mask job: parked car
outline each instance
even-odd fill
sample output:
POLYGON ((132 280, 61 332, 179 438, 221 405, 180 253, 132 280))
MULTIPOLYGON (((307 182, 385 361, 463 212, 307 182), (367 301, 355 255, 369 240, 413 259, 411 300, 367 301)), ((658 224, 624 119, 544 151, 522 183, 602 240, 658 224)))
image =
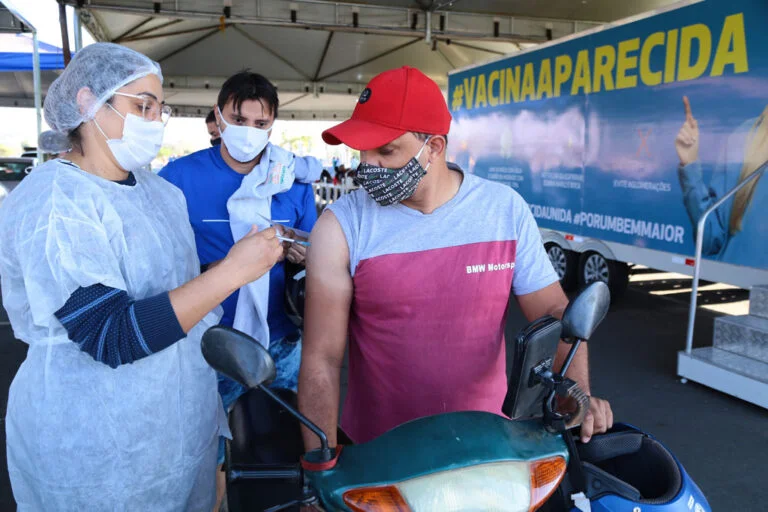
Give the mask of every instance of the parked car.
POLYGON ((22 157, 6 158, 4 157, 0 159, 0 205, 4 199, 34 167, 36 158, 22 157))

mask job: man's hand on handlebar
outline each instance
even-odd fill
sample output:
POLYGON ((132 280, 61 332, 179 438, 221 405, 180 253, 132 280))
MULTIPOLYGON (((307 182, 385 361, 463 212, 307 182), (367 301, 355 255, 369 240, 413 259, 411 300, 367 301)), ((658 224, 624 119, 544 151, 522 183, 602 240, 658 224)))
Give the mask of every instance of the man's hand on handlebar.
POLYGON ((594 434, 599 434, 604 433, 613 426, 613 415, 610 403, 606 400, 592 396, 590 399, 590 405, 589 410, 584 418, 581 427, 581 441, 585 443, 589 442, 591 438, 594 434))
MULTIPOLYGON (((604 433, 613 426, 613 414, 609 401, 590 395, 589 409, 582 420, 580 430, 581 431, 580 438, 583 443, 589 442, 593 435, 604 433)), ((571 398, 561 400, 557 407, 557 411, 561 413, 575 413, 577 408, 576 401, 571 398)))

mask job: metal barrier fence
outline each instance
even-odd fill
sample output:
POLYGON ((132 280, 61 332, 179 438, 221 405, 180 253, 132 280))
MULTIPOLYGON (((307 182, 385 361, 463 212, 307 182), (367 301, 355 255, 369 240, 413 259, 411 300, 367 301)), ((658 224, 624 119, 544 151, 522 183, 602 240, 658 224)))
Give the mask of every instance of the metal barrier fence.
POLYGON ((323 211, 325 207, 337 200, 344 195, 358 188, 349 177, 347 178, 339 184, 334 184, 330 182, 317 182, 313 184, 313 188, 315 197, 315 203, 319 214, 323 211))

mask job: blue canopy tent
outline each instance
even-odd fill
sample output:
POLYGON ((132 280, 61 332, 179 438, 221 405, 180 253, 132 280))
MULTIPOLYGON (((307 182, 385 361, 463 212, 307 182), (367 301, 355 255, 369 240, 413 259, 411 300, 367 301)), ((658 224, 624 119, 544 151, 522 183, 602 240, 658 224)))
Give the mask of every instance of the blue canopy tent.
MULTIPOLYGON (((36 28, 22 16, 9 0, 0 0, 0 37, 0 50, 5 58, 0 59, 0 78, 0 104, 11 106, 34 106, 36 112, 38 137, 42 128, 41 108, 42 104, 42 87, 41 64, 45 63, 46 74, 54 74, 53 69, 63 69, 63 61, 55 47, 40 44, 36 28), (32 74, 32 80, 30 85, 29 70, 32 74)), ((42 161, 42 155, 38 149, 38 161, 42 161)))
MULTIPOLYGON (((0 72, 34 71, 34 41, 30 34, 22 33, 16 34, 0 34, 0 72)), ((41 70, 59 70, 65 67, 62 49, 50 44, 39 42, 39 58, 41 70)))

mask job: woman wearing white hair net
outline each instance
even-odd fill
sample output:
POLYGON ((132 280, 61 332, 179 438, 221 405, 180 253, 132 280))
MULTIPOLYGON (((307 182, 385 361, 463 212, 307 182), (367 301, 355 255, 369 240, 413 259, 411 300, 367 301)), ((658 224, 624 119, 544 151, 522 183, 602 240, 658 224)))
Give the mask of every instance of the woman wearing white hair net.
POLYGON ((218 323, 216 308, 233 291, 265 274, 283 253, 273 230, 253 231, 233 247, 223 263, 201 275, 182 193, 163 179, 142 170, 158 152, 170 110, 164 105, 160 66, 142 55, 119 45, 99 43, 82 49, 51 87, 45 101, 45 118, 54 131, 41 139, 45 150, 69 151, 65 159, 52 160, 36 168, 5 201, 0 211, 0 269, 3 297, 16 337, 29 344, 28 354, 11 385, 6 422, 8 467, 18 510, 212 510, 215 496, 215 472, 218 435, 228 433, 217 391, 216 375, 201 356, 200 339, 205 329, 218 323))

